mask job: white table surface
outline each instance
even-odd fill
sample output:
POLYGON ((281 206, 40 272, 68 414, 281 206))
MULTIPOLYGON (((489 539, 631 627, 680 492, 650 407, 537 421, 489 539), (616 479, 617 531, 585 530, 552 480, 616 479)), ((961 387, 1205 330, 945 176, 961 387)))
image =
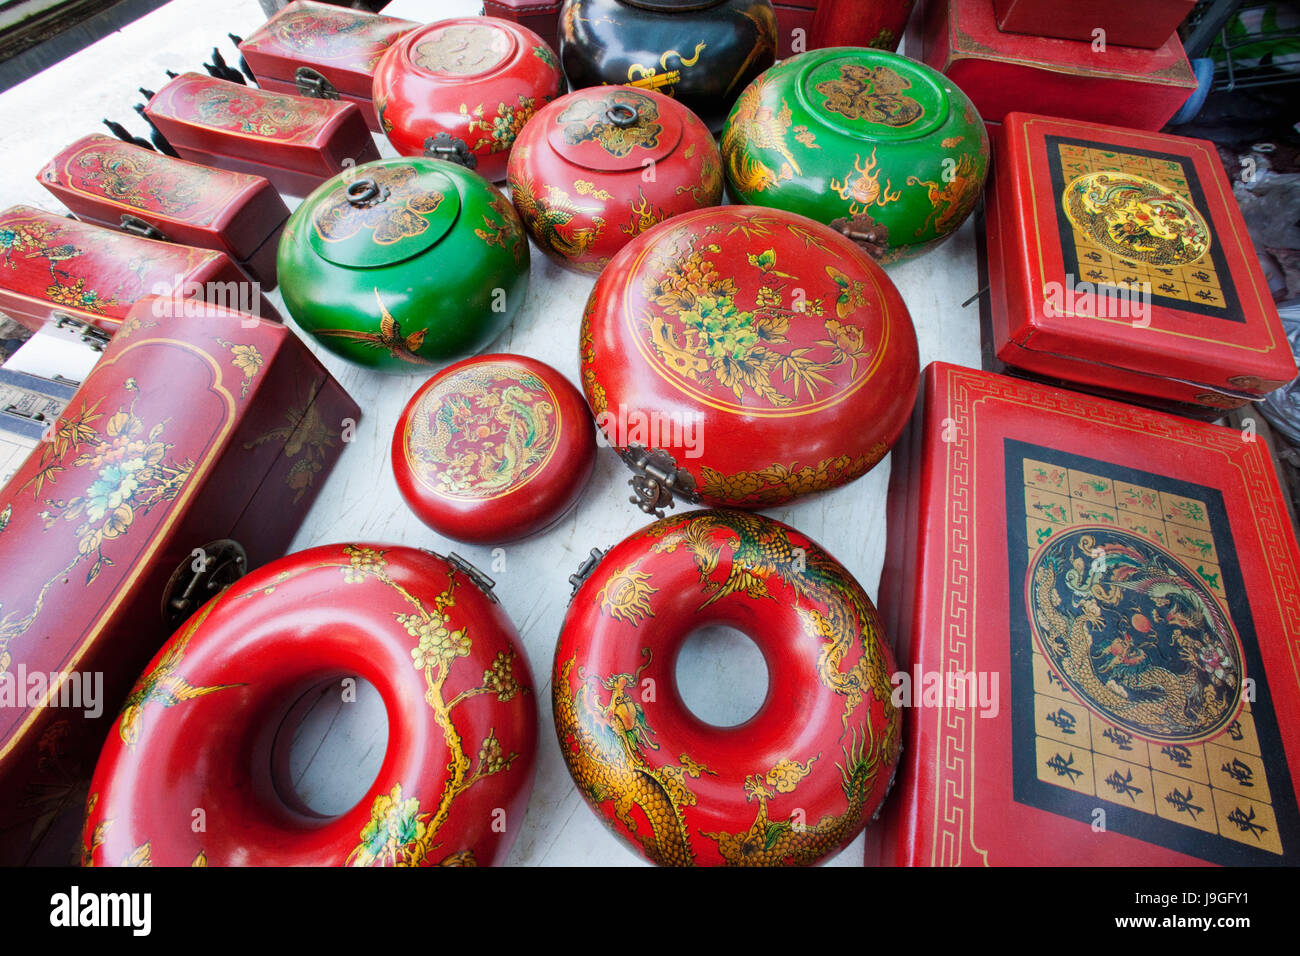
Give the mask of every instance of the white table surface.
MULTIPOLYGON (((445 540, 417 521, 399 496, 388 461, 392 429, 407 400, 427 376, 388 376, 350 365, 307 342, 363 409, 361 423, 295 539, 292 551, 330 542, 363 540, 461 553, 495 578, 497 594, 519 629, 535 680, 540 729, 536 781, 525 822, 508 861, 515 865, 636 865, 641 859, 612 836, 585 805, 569 777, 551 728, 549 679, 554 647, 569 597, 568 577, 592 547, 608 547, 648 522, 628 500, 627 471, 612 450, 601 449, 594 477, 575 510, 545 534, 494 550, 445 540)), ((257 0, 174 0, 168 5, 0 95, 0 207, 22 202, 61 213, 65 211, 33 178, 50 157, 78 136, 105 131, 100 118, 116 119, 140 136, 148 132, 132 109, 140 86, 156 89, 167 81, 164 71, 198 69, 217 43, 229 62, 237 62, 226 33, 249 34, 265 19, 257 0)), ((973 227, 969 221, 950 242, 919 259, 888 270, 912 313, 923 365, 934 360, 979 365, 978 308, 960 306, 977 288, 973 227)), ((301 794, 324 809, 364 790, 379 766, 386 735, 382 705, 364 694, 356 705, 323 704, 301 730, 294 752, 301 794)), ((885 543, 885 500, 890 467, 887 459, 865 477, 841 489, 765 512, 808 533, 846 566, 875 598, 885 543)), ((547 362, 576 382, 578 325, 593 280, 560 270, 534 248, 530 288, 521 314, 487 351, 518 352, 547 362)), ((706 719, 733 724, 753 711, 767 683, 766 670, 755 648, 732 633, 710 631, 686 647, 679 666, 684 694, 706 719)), ((479 0, 394 0, 385 12, 421 21, 480 12, 479 0)), ((861 864, 861 837, 829 864, 855 866, 861 864)), ((379 136, 382 155, 396 155, 379 136)))

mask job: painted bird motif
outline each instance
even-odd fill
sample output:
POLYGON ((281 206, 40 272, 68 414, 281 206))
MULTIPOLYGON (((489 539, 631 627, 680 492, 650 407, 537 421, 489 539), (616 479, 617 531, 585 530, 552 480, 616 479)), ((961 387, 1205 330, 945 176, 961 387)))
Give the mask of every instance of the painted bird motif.
POLYGON ((721 149, 732 174, 732 180, 743 193, 763 191, 783 180, 789 180, 803 171, 785 141, 793 119, 790 107, 785 104, 779 114, 762 103, 767 82, 760 78, 742 93, 722 140, 721 149), (778 153, 784 160, 779 171, 770 167, 755 155, 754 149, 763 149, 778 153))
POLYGON ((400 324, 385 306, 376 287, 375 294, 380 310, 381 319, 378 333, 341 329, 318 329, 316 334, 361 342, 365 347, 386 350, 391 357, 416 364, 431 365, 435 363, 418 354, 427 334, 427 329, 422 329, 404 336, 400 324))
POLYGON ((177 671, 193 634, 217 602, 213 601, 187 626, 183 634, 165 653, 154 668, 141 677, 126 700, 119 720, 119 735, 128 748, 133 748, 139 739, 146 705, 153 703, 168 707, 219 691, 243 685, 242 683, 207 686, 195 686, 179 675, 177 671))

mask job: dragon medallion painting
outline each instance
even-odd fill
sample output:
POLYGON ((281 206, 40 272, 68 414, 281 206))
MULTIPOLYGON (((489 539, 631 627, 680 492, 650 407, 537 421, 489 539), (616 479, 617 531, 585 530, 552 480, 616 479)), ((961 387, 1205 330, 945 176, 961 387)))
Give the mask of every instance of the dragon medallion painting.
POLYGON ((1193 206, 1171 189, 1139 176, 1125 173, 1095 172, 1076 177, 1065 189, 1063 204, 1067 218, 1079 231, 1115 255, 1158 265, 1184 265, 1197 261, 1209 250, 1211 233, 1204 219, 1193 206))
POLYGON ((443 496, 477 499, 488 498, 523 485, 544 468, 556 449, 558 400, 544 380, 526 370, 502 364, 473 364, 442 380, 423 395, 419 406, 411 416, 407 443, 412 471, 421 484, 443 496))
POLYGON ((1144 738, 1182 743, 1212 738, 1236 717, 1242 689, 1242 647, 1234 628, 1208 588, 1167 550, 1136 534, 1105 527, 1087 527, 1054 534, 1029 567, 1031 622, 1038 647, 1084 702, 1112 722, 1144 738))

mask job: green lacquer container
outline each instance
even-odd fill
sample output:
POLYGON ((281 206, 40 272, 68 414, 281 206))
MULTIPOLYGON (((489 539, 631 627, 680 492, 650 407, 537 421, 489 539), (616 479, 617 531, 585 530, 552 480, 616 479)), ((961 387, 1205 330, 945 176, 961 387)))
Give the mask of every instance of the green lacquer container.
POLYGON ((766 71, 746 89, 731 112, 722 137, 722 153, 733 200, 800 213, 840 230, 885 264, 913 256, 933 246, 957 229, 972 211, 982 190, 989 163, 989 143, 985 126, 969 98, 940 73, 916 61, 881 50, 845 47, 819 50, 796 56, 766 71))
POLYGON ((291 214, 277 252, 280 286, 285 305, 299 326, 331 351, 355 363, 394 373, 413 372, 465 358, 485 348, 510 322, 523 303, 528 283, 530 254, 527 239, 514 208, 497 189, 475 173, 443 160, 414 157, 380 160, 355 167, 322 184, 291 214))

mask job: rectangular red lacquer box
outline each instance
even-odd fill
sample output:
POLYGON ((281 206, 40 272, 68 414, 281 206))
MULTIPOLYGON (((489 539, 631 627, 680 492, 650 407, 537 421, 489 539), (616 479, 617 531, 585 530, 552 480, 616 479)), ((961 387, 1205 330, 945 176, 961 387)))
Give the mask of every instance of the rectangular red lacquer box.
POLYGON ((172 157, 97 133, 72 143, 52 159, 37 175, 37 179, 81 220, 160 239, 227 253, 249 277, 271 290, 276 284, 276 257, 279 236, 288 217, 288 208, 268 180, 262 177, 216 169, 172 157))
POLYGON ((927 368, 913 421, 892 456, 887 549, 880 591, 880 608, 910 682, 904 702, 903 761, 881 819, 867 831, 866 861, 894 865, 1295 865, 1300 859, 1300 814, 1296 800, 1300 735, 1300 555, 1267 447, 1242 433, 1018 379, 937 363, 927 368))
MULTIPOLYGON (((344 445, 343 434, 359 420, 359 409, 293 332, 284 326, 206 305, 153 298, 138 303, 49 434, 0 493, 0 512, 6 522, 0 537, 0 696, 22 687, 24 694, 0 707, 0 864, 22 863, 64 812, 79 819, 98 750, 133 681, 174 628, 211 593, 200 585, 197 599, 164 621, 165 595, 183 592, 198 561, 234 554, 227 543, 236 541, 248 570, 283 554, 344 445), (30 696, 38 675, 53 675, 86 696, 88 678, 100 682, 100 715, 87 715, 71 696, 30 696)), ((75 844, 75 822, 65 836, 68 848, 75 844)))
POLYGON ((70 319, 110 333, 118 327, 134 303, 151 293, 196 298, 234 306, 236 302, 268 319, 281 320, 274 308, 229 257, 221 252, 143 238, 25 206, 14 206, 0 213, 0 310, 34 330, 46 323, 70 319))
POLYGON ((994 0, 998 28, 1004 31, 1093 42, 1096 37, 1095 30, 1103 30, 1106 43, 1155 49, 1165 43, 1196 5, 1195 0, 1068 0, 994 0))
POLYGON ((778 29, 778 57, 784 59, 798 52, 804 52, 815 47, 813 39, 814 23, 818 6, 818 0, 777 0, 773 4, 777 19, 778 29), (802 50, 795 51, 794 46, 797 37, 801 37, 803 42, 802 50))
POLYGON ((373 69, 386 50, 405 33, 419 24, 412 21, 305 0, 293 0, 239 45, 240 52, 263 89, 323 98, 342 99, 359 106, 371 131, 382 130, 372 100, 373 69))
MULTIPOLYGON (((559 0, 485 0, 483 7, 483 15, 506 19, 532 30, 544 39, 557 53, 559 48, 559 13, 563 3, 559 0)), ((815 0, 804 0, 804 2, 815 2, 815 0)))
POLYGON ((1023 111, 1153 130, 1161 128, 1198 87, 1178 37, 1171 34, 1157 50, 1107 44, 1104 51, 1094 48, 1094 43, 1004 32, 997 28, 992 0, 930 0, 923 14, 921 60, 945 74, 970 97, 985 120, 1000 122, 1008 112, 1023 111))
POLYGON ((357 105, 337 100, 317 99, 250 87, 191 72, 174 78, 151 98, 144 112, 183 158, 218 168, 264 176, 282 193, 304 197, 323 181, 347 167, 380 158, 370 131, 357 105))
POLYGON ((994 134, 996 169, 985 201, 992 349, 1005 365, 1052 378, 1211 408, 1235 408, 1292 380, 1298 371, 1243 220, 1213 144, 1204 141, 1013 112, 994 134))

